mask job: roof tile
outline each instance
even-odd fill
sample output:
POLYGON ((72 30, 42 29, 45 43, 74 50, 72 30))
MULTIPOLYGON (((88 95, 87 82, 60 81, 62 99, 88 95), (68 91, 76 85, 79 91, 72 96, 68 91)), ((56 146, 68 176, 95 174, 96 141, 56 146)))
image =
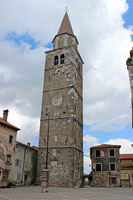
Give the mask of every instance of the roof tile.
POLYGON ((92 148, 120 148, 122 146, 118 145, 106 144, 103 144, 99 145, 91 147, 92 148))
POLYGON ((133 154, 120 154, 120 159, 126 160, 130 159, 133 160, 133 154))
POLYGON ((6 121, 2 120, 4 119, 0 117, 0 124, 8 126, 10 128, 14 129, 18 131, 21 130, 19 128, 6 121))

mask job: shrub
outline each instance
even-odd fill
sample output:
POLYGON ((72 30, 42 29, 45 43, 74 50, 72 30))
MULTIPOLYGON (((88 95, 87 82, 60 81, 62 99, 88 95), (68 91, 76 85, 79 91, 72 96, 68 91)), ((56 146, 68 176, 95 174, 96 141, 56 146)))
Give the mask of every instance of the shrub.
POLYGON ((11 182, 8 182, 7 187, 8 188, 16 187, 15 186, 15 184, 11 182))

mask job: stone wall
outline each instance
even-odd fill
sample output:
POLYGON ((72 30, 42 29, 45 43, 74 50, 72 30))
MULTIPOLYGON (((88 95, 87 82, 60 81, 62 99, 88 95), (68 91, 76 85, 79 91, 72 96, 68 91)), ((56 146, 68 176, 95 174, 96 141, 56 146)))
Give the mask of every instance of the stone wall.
MULTIPOLYGON (((49 163, 48 167, 49 173, 49 182, 51 186, 64 186, 71 187, 83 184, 82 183, 83 175, 83 125, 82 84, 82 66, 83 62, 78 52, 76 47, 73 43, 75 41, 75 36, 73 36, 72 43, 72 45, 68 46, 69 45, 61 46, 64 48, 58 48, 58 35, 55 40, 54 45, 55 49, 50 51, 46 52, 45 75, 43 92, 41 117, 40 132, 39 145, 37 175, 37 182, 40 183, 41 181, 42 169, 46 168, 45 167, 46 159, 46 151, 48 131, 49 131, 49 138, 48 142, 49 148, 49 163), (63 53, 64 57, 64 63, 60 63, 60 57, 63 53), (55 65, 54 60, 55 56, 58 56, 58 64, 55 65), (55 156, 53 159, 53 155, 55 156)), ((64 34, 64 42, 66 37, 66 34, 64 34)))
POLYGON ((92 186, 99 187, 108 187, 110 185, 109 182, 109 172, 93 172, 92 174, 93 178, 92 182, 92 186))
MULTIPOLYGON (((73 187, 76 185, 81 184, 80 180, 82 180, 83 173, 82 164, 82 156, 83 158, 82 152, 79 152, 78 150, 71 147, 57 147, 55 148, 50 148, 49 151, 48 161, 49 181, 49 186, 58 186, 69 187, 73 187)), ((46 159, 46 149, 39 149, 38 156, 38 166, 37 173, 38 171, 37 179, 37 183, 40 183, 42 176, 42 170, 45 169, 46 159)))

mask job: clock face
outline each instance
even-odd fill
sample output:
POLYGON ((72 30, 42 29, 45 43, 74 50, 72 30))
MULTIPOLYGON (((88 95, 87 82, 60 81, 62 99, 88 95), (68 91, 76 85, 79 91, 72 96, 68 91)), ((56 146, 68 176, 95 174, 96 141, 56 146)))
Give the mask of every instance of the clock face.
POLYGON ((59 106, 62 102, 62 97, 60 96, 55 96, 54 98, 53 96, 52 103, 54 106, 59 106))

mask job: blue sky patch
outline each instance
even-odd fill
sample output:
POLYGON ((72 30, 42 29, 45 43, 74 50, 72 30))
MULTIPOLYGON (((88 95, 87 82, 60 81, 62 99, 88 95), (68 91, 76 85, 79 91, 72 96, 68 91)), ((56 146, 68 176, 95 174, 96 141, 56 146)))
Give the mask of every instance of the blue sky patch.
POLYGON ((84 136, 89 134, 90 135, 97 138, 98 140, 99 138, 99 143, 103 143, 106 142, 111 139, 117 139, 119 138, 124 139, 133 140, 132 127, 131 123, 129 123, 125 128, 118 130, 109 131, 105 131, 101 130, 103 131, 98 130, 92 131, 88 130, 90 129, 90 126, 84 125, 84 130, 87 130, 84 132, 84 136))
POLYGON ((39 41, 35 41, 32 36, 28 33, 22 34, 23 35, 18 35, 14 32, 9 32, 11 33, 7 33, 4 39, 5 40, 12 41, 19 46, 23 43, 26 43, 30 45, 30 48, 31 50, 37 48, 40 44, 40 42, 39 41))
MULTIPOLYGON (((131 26, 133 26, 133 0, 126 0, 126 2, 127 2, 129 7, 128 10, 123 16, 124 22, 125 20, 124 27, 127 28, 131 26)), ((133 41, 133 34, 131 37, 133 41)))
POLYGON ((50 48, 50 50, 53 46, 52 42, 50 42, 45 45, 46 48, 50 48))

